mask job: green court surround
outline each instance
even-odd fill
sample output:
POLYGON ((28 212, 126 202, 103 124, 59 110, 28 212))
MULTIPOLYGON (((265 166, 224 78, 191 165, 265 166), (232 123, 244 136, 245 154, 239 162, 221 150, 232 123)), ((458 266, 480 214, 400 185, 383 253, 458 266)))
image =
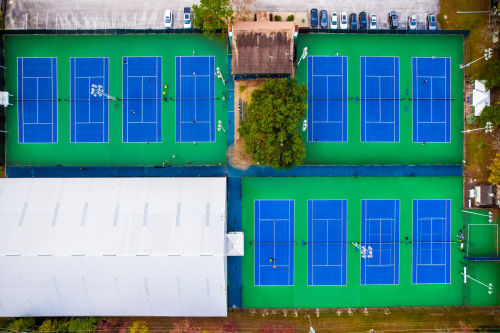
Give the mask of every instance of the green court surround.
MULTIPOLYGON (((168 85, 167 94, 168 98, 175 98, 175 56, 192 56, 194 51, 196 56, 215 56, 215 67, 227 68, 227 59, 226 46, 223 41, 211 40, 199 34, 177 35, 150 35, 6 35, 4 41, 5 47, 6 87, 13 99, 17 98, 17 57, 57 57, 57 76, 58 98, 58 142, 54 144, 18 144, 17 102, 12 100, 13 105, 7 108, 6 127, 8 133, 6 139, 6 165, 26 165, 49 166, 53 165, 76 166, 133 166, 137 165, 160 166, 167 159, 169 165, 213 165, 226 164, 227 133, 216 131, 216 143, 175 143, 175 100, 162 101, 162 143, 122 143, 122 101, 109 101, 109 143, 70 143, 70 101, 63 101, 70 98, 70 57, 109 57, 110 96, 122 97, 122 56, 163 56, 162 72, 163 84, 168 85)), ((227 106, 222 100, 223 84, 216 78, 215 85, 216 108, 215 121, 222 120, 223 124, 227 124, 227 106)))

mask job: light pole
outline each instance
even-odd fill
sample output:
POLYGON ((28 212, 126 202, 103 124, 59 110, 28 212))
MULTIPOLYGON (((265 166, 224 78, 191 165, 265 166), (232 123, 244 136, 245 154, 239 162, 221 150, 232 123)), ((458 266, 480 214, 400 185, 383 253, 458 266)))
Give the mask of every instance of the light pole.
POLYGON ((488 288, 488 293, 491 294, 493 293, 493 285, 492 283, 486 284, 474 278, 473 278, 469 275, 467 273, 466 267, 464 267, 464 271, 460 273, 463 275, 464 279, 464 283, 467 283, 467 279, 470 279, 479 284, 487 288, 488 288))
POLYGON ((308 125, 308 122, 306 118, 303 122, 302 126, 302 130, 304 133, 307 129, 308 125))
POLYGON ((221 129, 225 134, 226 132, 226 131, 223 126, 222 124, 222 120, 219 120, 218 123, 218 127, 217 129, 220 133, 221 129))
POLYGON ((485 217, 488 217, 489 222, 492 223, 493 221, 493 214, 490 210, 488 213, 488 215, 486 215, 470 211, 464 210, 460 210, 464 213, 472 214, 473 215, 477 215, 485 217))
POLYGON ((217 67, 216 70, 216 74, 219 79, 221 79, 224 86, 226 85, 225 81, 222 74, 220 70, 220 67, 217 67))
POLYGON ((460 67, 460 69, 463 69, 484 58, 486 61, 490 59, 492 56, 492 49, 490 48, 488 48, 484 50, 484 55, 481 57, 464 65, 461 64, 460 67))
POLYGON ((493 132, 493 124, 491 122, 487 122, 485 126, 485 127, 482 128, 472 129, 461 131, 463 133, 469 133, 474 131, 485 130, 486 133, 490 133, 493 132))
POLYGON ((303 52, 300 58, 299 59, 298 64, 297 62, 297 67, 299 66, 301 61, 307 57, 308 53, 308 47, 304 47, 303 52))

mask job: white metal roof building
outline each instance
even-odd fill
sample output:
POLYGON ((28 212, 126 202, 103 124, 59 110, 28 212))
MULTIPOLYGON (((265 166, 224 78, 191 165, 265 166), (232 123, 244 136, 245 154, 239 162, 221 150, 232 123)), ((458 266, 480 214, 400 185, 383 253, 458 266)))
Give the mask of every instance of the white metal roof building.
POLYGON ((225 235, 226 225, 226 178, 22 178, 18 179, 0 179, 0 316, 73 316, 86 315, 137 316, 226 316, 227 310, 225 235))

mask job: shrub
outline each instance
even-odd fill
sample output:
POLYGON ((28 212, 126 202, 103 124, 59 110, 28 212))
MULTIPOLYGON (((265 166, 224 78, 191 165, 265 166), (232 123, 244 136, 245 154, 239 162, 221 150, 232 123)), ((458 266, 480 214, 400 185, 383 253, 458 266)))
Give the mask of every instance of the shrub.
POLYGON ((279 15, 275 15, 274 18, 275 21, 281 21, 282 17, 279 15))
POLYGON ((476 124, 477 120, 475 115, 473 114, 468 114, 465 119, 466 120, 466 124, 471 125, 472 125, 476 124))
POLYGON ((287 21, 294 21, 294 15, 288 15, 287 17, 287 21))

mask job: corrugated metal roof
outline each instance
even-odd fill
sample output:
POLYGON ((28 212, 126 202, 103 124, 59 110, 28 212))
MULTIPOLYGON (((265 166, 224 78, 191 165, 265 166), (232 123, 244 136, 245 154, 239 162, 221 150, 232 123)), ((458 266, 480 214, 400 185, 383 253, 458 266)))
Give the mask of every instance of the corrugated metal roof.
POLYGON ((224 251, 226 178, 46 178, 42 179, 0 179, 0 271, 0 316, 152 315, 175 316, 226 316, 225 255, 224 251))

